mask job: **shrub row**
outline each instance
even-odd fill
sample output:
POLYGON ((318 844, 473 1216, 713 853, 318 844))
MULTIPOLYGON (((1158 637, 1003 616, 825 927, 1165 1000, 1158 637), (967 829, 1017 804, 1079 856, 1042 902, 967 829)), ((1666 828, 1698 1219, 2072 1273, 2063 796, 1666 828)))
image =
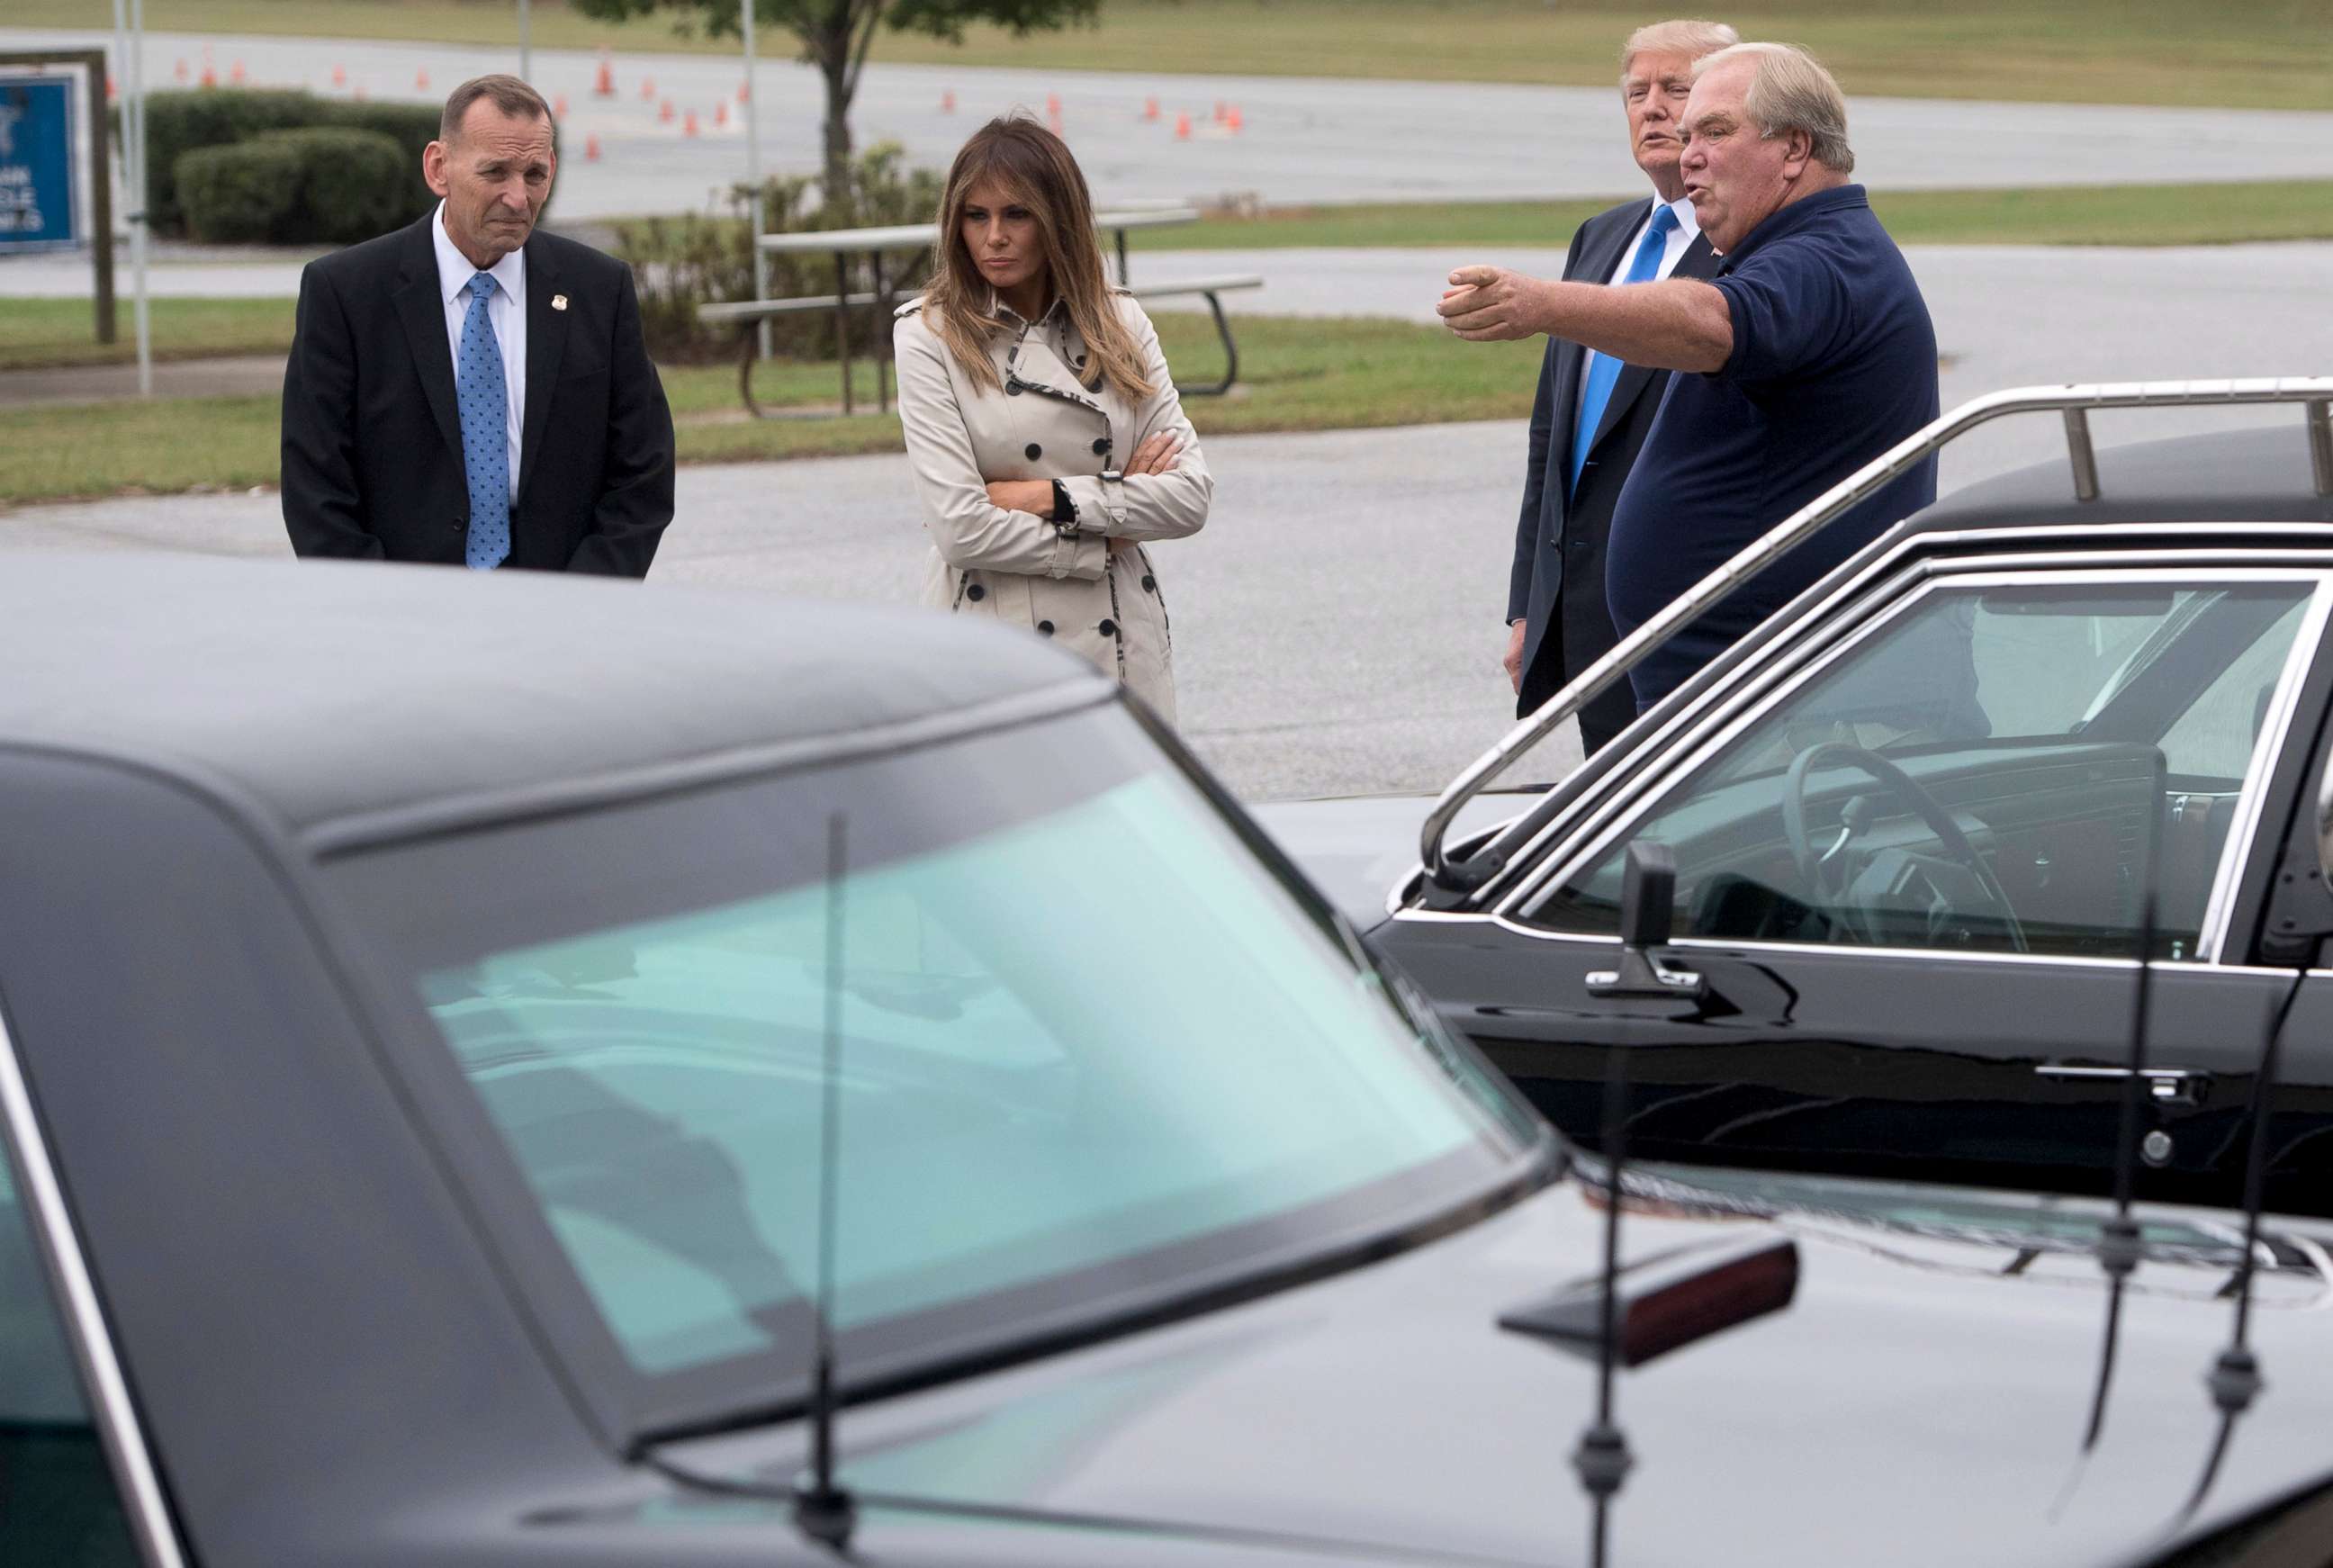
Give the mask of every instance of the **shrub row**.
POLYGON ((188 234, 213 243, 351 244, 389 232, 418 216, 405 174, 406 153, 389 137, 366 130, 317 128, 265 132, 249 141, 195 149, 180 156, 175 183, 188 234))
MULTIPOLYGON (((749 211, 751 187, 738 186, 731 193, 738 216, 643 219, 617 225, 616 254, 633 266, 648 351, 661 362, 704 362, 734 352, 736 328, 706 328, 696 317, 700 303, 754 298, 749 211)), ((801 232, 931 222, 937 216, 943 180, 936 170, 903 168, 904 149, 887 141, 872 147, 851 161, 851 188, 809 205, 821 182, 811 177, 782 178, 764 182, 764 232, 801 232)), ((769 298, 832 294, 833 261, 827 255, 773 255, 768 262, 769 298)), ((773 318, 773 351, 794 358, 822 359, 835 356, 835 328, 830 312, 773 318)), ((920 291, 931 272, 928 255, 887 256, 888 281, 903 300, 920 291)), ((857 346, 864 353, 868 327, 862 315, 852 323, 857 346)), ((888 347, 890 322, 874 323, 881 343, 888 347)))
MULTIPOLYGON (((325 130, 366 133, 389 142, 398 154, 393 170, 367 151, 361 171, 350 169, 347 182, 368 181, 366 190, 331 191, 333 180, 305 180, 312 199, 322 200, 327 208, 311 223, 295 214, 269 226, 287 241, 369 237, 426 213, 436 201, 421 178, 421 151, 437 134, 438 110, 426 105, 340 101, 322 99, 303 91, 212 89, 155 92, 147 102, 148 218, 155 233, 187 233, 189 220, 178 184, 180 162, 192 151, 254 142, 273 132, 325 130), (388 217, 363 234, 349 235, 344 224, 327 234, 352 207, 388 217)), ((282 172, 295 160, 278 151, 256 154, 246 168, 225 174, 210 164, 197 165, 207 188, 241 188, 258 178, 260 165, 282 172)), ((225 237, 197 232, 199 238, 225 237)))

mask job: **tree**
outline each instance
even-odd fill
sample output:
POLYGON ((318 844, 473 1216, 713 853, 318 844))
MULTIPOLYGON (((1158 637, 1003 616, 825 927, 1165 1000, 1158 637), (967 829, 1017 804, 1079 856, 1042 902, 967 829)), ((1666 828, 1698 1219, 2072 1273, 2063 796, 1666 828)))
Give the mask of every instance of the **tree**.
MULTIPOLYGON (((852 140, 848 116, 878 28, 920 33, 960 43, 967 23, 986 22, 1007 27, 1017 36, 1076 22, 1090 23, 1098 16, 1102 0, 752 0, 757 26, 786 28, 802 41, 803 59, 818 67, 825 82, 826 110, 823 130, 823 176, 828 199, 847 199, 852 140)), ((683 31, 701 30, 708 36, 738 35, 741 30, 741 0, 572 0, 577 12, 603 20, 620 20, 661 10, 678 13, 683 31)))

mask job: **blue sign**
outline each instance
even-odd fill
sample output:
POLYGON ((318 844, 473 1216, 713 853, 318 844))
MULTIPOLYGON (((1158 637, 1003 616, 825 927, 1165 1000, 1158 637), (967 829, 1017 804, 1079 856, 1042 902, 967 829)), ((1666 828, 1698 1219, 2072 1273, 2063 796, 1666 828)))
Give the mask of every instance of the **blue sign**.
POLYGON ((0 76, 0 254, 77 245, 81 241, 73 175, 74 130, 72 96, 80 84, 72 79, 54 77, 0 76))

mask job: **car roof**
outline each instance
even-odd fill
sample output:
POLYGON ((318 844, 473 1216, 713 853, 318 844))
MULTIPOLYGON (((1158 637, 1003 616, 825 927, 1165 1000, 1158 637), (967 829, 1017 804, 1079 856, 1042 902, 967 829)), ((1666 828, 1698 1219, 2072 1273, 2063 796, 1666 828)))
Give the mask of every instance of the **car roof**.
POLYGON ((2065 457, 2024 467, 1954 491, 1903 525, 1902 532, 1912 534, 2040 524, 2109 524, 2125 522, 2333 522, 2333 497, 2315 494, 2307 437, 2298 419, 2277 427, 2194 435, 2098 448, 2099 498, 2087 504, 2076 498, 2071 463, 2065 457))
POLYGON ((1084 661, 1040 642, 925 610, 850 606, 597 579, 362 563, 229 560, 128 553, 111 555, 10 555, 0 585, 0 744, 109 757, 192 783, 321 850, 446 825, 940 739, 1108 699, 1116 688, 1084 661))

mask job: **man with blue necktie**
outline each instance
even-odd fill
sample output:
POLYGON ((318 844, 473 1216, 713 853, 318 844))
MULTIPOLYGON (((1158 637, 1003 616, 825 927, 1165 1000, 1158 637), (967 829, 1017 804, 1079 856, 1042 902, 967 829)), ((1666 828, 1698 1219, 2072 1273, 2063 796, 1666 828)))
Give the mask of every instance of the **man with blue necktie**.
POLYGON ((282 500, 289 538, 297 554, 645 576, 673 510, 675 451, 669 409, 645 347, 630 269, 590 247, 534 230, 555 171, 555 132, 548 104, 519 78, 491 75, 463 83, 449 98, 422 170, 441 205, 414 226, 313 262, 303 272, 282 419, 282 500))
MULTIPOLYGON (((1617 641, 1605 595, 1606 545, 1614 508, 1662 399, 1668 372, 1624 362, 1563 338, 1551 338, 1544 357, 1530 431, 1524 487, 1510 578, 1504 666, 1518 696, 1518 717, 1534 710, 1617 641)), ((1562 277, 1603 284, 1709 276, 1716 263, 1681 183, 1679 125, 1695 60, 1737 41, 1733 27, 1679 19, 1638 28, 1623 47, 1621 88, 1632 155, 1653 186, 1653 199, 1634 198, 1589 219, 1573 235, 1562 277)), ((1583 752, 1593 753, 1632 722, 1637 708, 1625 682, 1594 700, 1579 717, 1583 752)))

